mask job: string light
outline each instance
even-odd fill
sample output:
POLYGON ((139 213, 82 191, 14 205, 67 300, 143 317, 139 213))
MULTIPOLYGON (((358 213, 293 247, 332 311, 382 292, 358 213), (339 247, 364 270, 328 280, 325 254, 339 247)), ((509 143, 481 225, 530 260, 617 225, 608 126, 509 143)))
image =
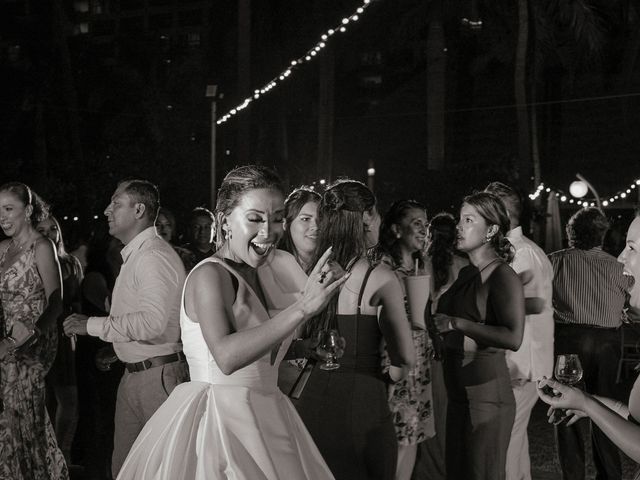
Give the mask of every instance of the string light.
MULTIPOLYGON (((626 188, 620 189, 617 193, 602 201, 602 206, 607 207, 619 200, 627 198, 637 186, 640 186, 640 179, 637 179, 626 188)), ((552 190, 550 187, 546 187, 544 183, 540 183, 533 193, 529 194, 529 198, 532 200, 536 200, 541 194, 544 191, 548 193, 552 190)), ((555 192, 556 197, 563 203, 567 202, 571 204, 576 203, 572 198, 568 198, 565 194, 561 193, 555 192)), ((578 199, 577 204, 585 207, 590 206, 595 206, 596 203, 579 200, 578 199)))
POLYGON ((288 67, 274 77, 262 87, 254 90, 252 95, 244 99, 244 101, 232 108, 218 119, 216 124, 221 125, 227 121, 274 88, 282 81, 286 79, 294 72, 293 68, 297 68, 303 64, 312 61, 325 46, 331 36, 338 32, 343 33, 347 31, 347 27, 360 19, 366 8, 370 6, 371 0, 363 0, 363 2, 352 14, 341 19, 340 23, 329 29, 320 36, 320 40, 310 48, 301 56, 290 61, 288 67))

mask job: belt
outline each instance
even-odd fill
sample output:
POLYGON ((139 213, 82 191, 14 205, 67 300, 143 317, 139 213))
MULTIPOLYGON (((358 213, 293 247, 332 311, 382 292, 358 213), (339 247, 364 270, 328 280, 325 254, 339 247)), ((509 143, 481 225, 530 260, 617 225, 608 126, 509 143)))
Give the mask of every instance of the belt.
POLYGON ((132 363, 125 363, 126 369, 131 373, 143 371, 170 363, 185 360, 186 358, 183 352, 179 351, 171 354, 153 357, 144 360, 140 362, 132 363))

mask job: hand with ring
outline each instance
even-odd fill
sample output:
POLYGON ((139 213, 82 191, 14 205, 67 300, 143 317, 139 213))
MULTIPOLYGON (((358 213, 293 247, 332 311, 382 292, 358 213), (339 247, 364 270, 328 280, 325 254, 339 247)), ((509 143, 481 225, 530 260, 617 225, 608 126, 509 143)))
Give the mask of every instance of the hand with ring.
MULTIPOLYGON (((326 305, 331 297, 338 292, 340 286, 345 282, 349 275, 348 273, 336 275, 337 269, 333 268, 329 259, 331 255, 331 247, 321 257, 309 275, 308 280, 300 300, 305 317, 308 318, 320 312, 326 305)), ((344 273, 343 269, 339 269, 340 273, 344 273)))

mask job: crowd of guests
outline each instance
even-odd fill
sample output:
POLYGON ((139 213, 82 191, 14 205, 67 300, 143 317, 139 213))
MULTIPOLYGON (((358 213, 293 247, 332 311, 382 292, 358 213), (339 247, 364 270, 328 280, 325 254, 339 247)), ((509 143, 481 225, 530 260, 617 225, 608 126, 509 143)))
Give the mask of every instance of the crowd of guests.
POLYGON ((411 199, 398 199, 381 215, 374 193, 360 181, 340 179, 319 193, 305 186, 288 193, 276 172, 262 166, 242 166, 228 173, 219 189, 214 212, 200 206, 190 213, 188 242, 181 241, 175 216, 161 205, 157 188, 145 179, 118 183, 105 211, 109 230, 97 228, 78 257, 66 251, 60 225, 37 194, 22 182, 0 185, 0 226, 6 238, 0 244, 0 479, 66 479, 72 463, 83 463, 85 478, 152 479, 439 479, 518 480, 531 478, 527 425, 537 398, 550 403, 563 479, 584 479, 586 456, 582 430, 591 426, 594 462, 600 478, 622 479, 620 450, 640 462, 638 387, 633 389, 628 407, 613 400, 620 350, 620 329, 627 308, 639 307, 633 277, 640 277, 640 216, 629 227, 626 247, 618 259, 601 249, 610 223, 600 209, 584 207, 573 215, 566 226, 569 248, 548 255, 522 232, 522 200, 514 189, 497 181, 462 199, 457 219, 446 211, 428 218, 425 206, 411 199), (554 353, 578 353, 584 369, 582 390, 553 381, 554 353), (404 281, 413 276, 429 276, 424 311, 411 311, 404 281))

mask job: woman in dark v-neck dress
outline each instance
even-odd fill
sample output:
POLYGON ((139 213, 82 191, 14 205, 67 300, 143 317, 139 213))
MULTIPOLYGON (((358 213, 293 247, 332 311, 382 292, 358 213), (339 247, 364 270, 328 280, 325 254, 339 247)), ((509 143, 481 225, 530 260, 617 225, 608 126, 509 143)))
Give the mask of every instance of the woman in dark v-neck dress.
POLYGON ((16 480, 55 480, 68 478, 67 466, 58 445, 45 405, 45 376, 56 356, 57 338, 56 320, 62 309, 60 294, 60 273, 53 244, 35 231, 34 223, 42 219, 42 209, 37 197, 25 184, 7 184, 0 187, 0 225, 9 239, 0 243, 0 336, 0 393, 2 404, 0 415, 0 478, 16 480))
POLYGON ((340 367, 334 371, 320 370, 320 363, 316 363, 300 398, 295 405, 316 444, 337 480, 392 480, 396 471, 397 441, 393 420, 387 400, 387 385, 391 378, 398 380, 416 363, 413 342, 405 310, 402 289, 394 271, 386 264, 372 265, 366 257, 366 249, 376 243, 380 221, 373 194, 360 182, 342 180, 328 188, 321 201, 318 252, 333 244, 333 260, 349 271, 350 275, 337 299, 307 330, 305 336, 312 337, 319 331, 328 327, 337 328, 346 341, 344 355, 338 360, 340 367), (386 342, 392 366, 387 379, 381 374, 381 345, 383 338, 386 342))
POLYGON ((507 263, 512 256, 512 248, 506 237, 509 227, 509 220, 504 206, 500 199, 489 193, 481 192, 466 197, 461 208, 458 229, 457 248, 468 254, 471 264, 461 270, 454 284, 440 297, 435 322, 440 332, 445 335, 444 374, 448 397, 446 440, 446 458, 447 478, 451 480, 500 480, 505 478, 506 454, 515 413, 515 404, 505 359, 505 349, 517 350, 522 340, 524 320, 524 300, 522 286, 519 278, 507 263))

